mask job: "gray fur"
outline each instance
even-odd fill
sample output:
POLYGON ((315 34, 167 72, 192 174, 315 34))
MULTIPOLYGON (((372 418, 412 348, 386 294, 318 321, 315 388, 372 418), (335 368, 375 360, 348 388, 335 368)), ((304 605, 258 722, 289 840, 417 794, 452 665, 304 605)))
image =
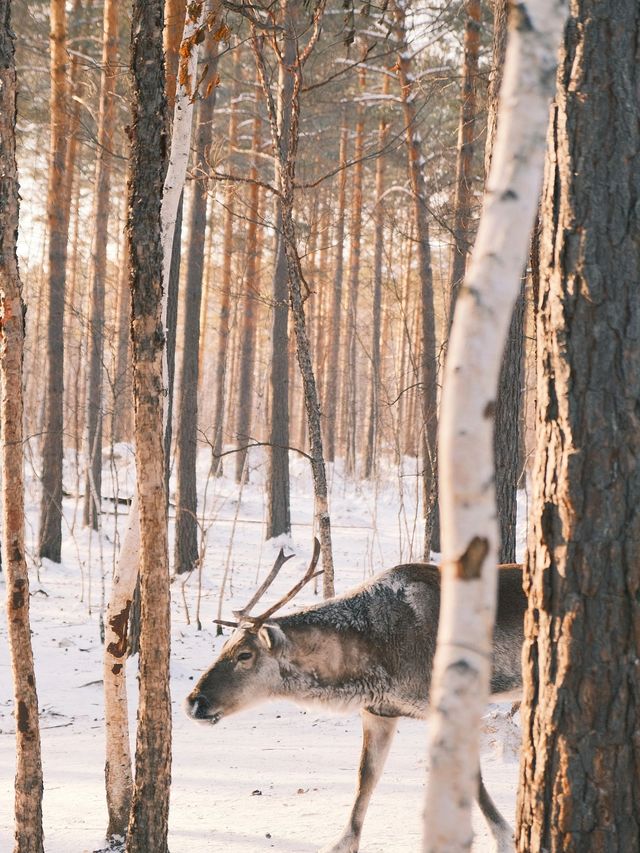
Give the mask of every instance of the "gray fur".
MULTIPOLYGON (((194 718, 215 723, 224 716, 270 698, 285 697, 302 704, 315 703, 338 711, 358 710, 363 713, 364 738, 358 790, 348 827, 335 845, 325 848, 326 853, 357 853, 361 828, 369 798, 381 771, 395 727, 376 725, 375 719, 405 716, 419 718, 426 717, 437 630, 440 595, 440 573, 436 566, 422 564, 404 564, 387 571, 346 594, 287 615, 269 619, 265 626, 242 622, 224 646, 217 661, 204 673, 187 700, 187 713, 194 718)), ((520 567, 508 566, 499 571, 499 596, 494 643, 492 693, 509 690, 521 684, 521 651, 526 600, 522 591, 520 567)), ((482 786, 480 804, 495 837, 507 827, 482 786)))

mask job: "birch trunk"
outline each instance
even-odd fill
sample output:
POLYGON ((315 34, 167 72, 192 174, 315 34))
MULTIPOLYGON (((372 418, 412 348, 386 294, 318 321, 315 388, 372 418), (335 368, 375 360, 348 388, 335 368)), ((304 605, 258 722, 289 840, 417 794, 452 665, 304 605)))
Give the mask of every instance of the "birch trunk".
MULTIPOLYGON (((108 837, 125 836, 132 791, 126 694, 126 671, 124 660, 127 648, 127 623, 138 575, 138 561, 141 544, 138 491, 136 491, 130 510, 127 529, 119 556, 105 622, 105 650, 103 674, 104 680, 106 728, 106 759, 105 777, 109 815, 108 837)), ((204 12, 201 4, 196 4, 193 9, 198 18, 194 21, 188 10, 184 31, 182 60, 184 76, 176 97, 170 159, 162 193, 161 224, 162 255, 160 265, 163 281, 162 330, 166 323, 168 280, 178 204, 184 183, 188 156, 193 107, 191 86, 196 77, 198 35, 204 12)), ((140 16, 149 15, 155 27, 158 17, 162 26, 162 14, 156 8, 155 16, 141 4, 137 11, 140 16)), ((161 416, 164 434, 166 434, 167 410, 166 397, 161 416)), ((163 347, 163 378, 167 376, 166 351, 163 347)), ((161 129, 158 141, 164 140, 165 127, 161 129)), ((152 62, 163 63, 154 57, 152 62)))
MULTIPOLYGON (((492 467, 493 421, 501 357, 535 215, 542 176, 548 108, 554 89, 557 50, 567 10, 555 0, 536 0, 512 8, 496 145, 480 225, 470 267, 458 299, 445 371, 440 434, 440 446, 443 565, 442 605, 433 675, 429 745, 430 771, 426 797, 423 850, 427 853, 450 853, 472 849, 471 807, 478 785, 480 720, 488 697, 496 594, 498 537, 492 467)), ((514 848, 509 832, 495 839, 501 852, 514 848)))
POLYGON ((19 193, 15 151, 16 99, 16 76, 10 0, 0 0, 0 355, 0 377, 2 389, 0 432, 2 439, 2 560, 6 574, 7 620, 14 692, 14 713, 16 724, 16 751, 14 853, 43 853, 42 804, 43 784, 37 697, 29 616, 29 584, 24 541, 23 407, 24 307, 22 299, 16 248, 19 213, 19 193))

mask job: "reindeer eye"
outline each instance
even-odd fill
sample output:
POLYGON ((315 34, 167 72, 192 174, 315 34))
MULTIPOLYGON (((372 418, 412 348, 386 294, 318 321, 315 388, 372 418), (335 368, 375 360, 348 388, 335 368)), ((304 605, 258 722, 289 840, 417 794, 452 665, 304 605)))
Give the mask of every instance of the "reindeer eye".
POLYGON ((251 652, 246 651, 238 654, 237 659, 239 661, 245 661, 249 660, 253 657, 253 653, 251 652))

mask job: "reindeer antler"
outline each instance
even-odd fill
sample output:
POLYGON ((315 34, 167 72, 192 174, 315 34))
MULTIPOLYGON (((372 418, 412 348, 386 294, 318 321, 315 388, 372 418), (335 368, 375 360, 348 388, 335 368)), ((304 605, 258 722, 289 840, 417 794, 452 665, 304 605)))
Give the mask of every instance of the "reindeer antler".
POLYGON ((314 571, 320 555, 320 544, 317 538, 314 538, 314 549, 311 561, 302 579, 287 593, 266 611, 258 616, 252 616, 248 613, 271 585, 285 562, 293 556, 293 554, 285 556, 283 549, 281 549, 269 574, 248 602, 242 609, 233 611, 234 616, 238 619, 237 623, 225 620, 214 619, 213 623, 229 627, 237 627, 241 621, 246 621, 251 623, 257 628, 263 624, 271 615, 294 598, 306 584, 323 573, 323 569, 317 572, 314 571))
POLYGON ((303 587, 313 579, 323 573, 323 569, 317 572, 314 571, 320 555, 320 545, 319 541, 316 537, 314 540, 314 549, 311 561, 304 576, 293 588, 266 611, 259 616, 253 617, 249 617, 250 621, 258 625, 262 624, 275 612, 284 606, 298 594, 303 587))
POLYGON ((269 574, 248 602, 242 609, 233 611, 234 616, 239 620, 248 615, 253 606, 256 604, 273 582, 285 562, 295 555, 291 554, 285 556, 284 549, 281 548, 273 566, 269 574))

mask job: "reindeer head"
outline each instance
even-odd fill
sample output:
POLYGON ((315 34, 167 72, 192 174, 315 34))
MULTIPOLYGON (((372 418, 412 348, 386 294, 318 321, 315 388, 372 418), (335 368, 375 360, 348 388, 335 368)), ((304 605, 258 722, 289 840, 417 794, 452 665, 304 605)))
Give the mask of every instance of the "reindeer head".
POLYGON ((312 560, 303 578, 284 596, 259 616, 250 616, 249 612, 273 581, 287 558, 281 550, 269 575, 245 607, 234 613, 238 622, 214 621, 236 629, 223 647, 219 656, 210 669, 203 674, 186 701, 186 713, 194 719, 215 724, 223 717, 252 706, 276 694, 282 679, 279 660, 286 651, 288 638, 277 624, 268 621, 273 614, 291 600, 311 580, 322 573, 314 571, 319 557, 320 545, 316 538, 312 560))

